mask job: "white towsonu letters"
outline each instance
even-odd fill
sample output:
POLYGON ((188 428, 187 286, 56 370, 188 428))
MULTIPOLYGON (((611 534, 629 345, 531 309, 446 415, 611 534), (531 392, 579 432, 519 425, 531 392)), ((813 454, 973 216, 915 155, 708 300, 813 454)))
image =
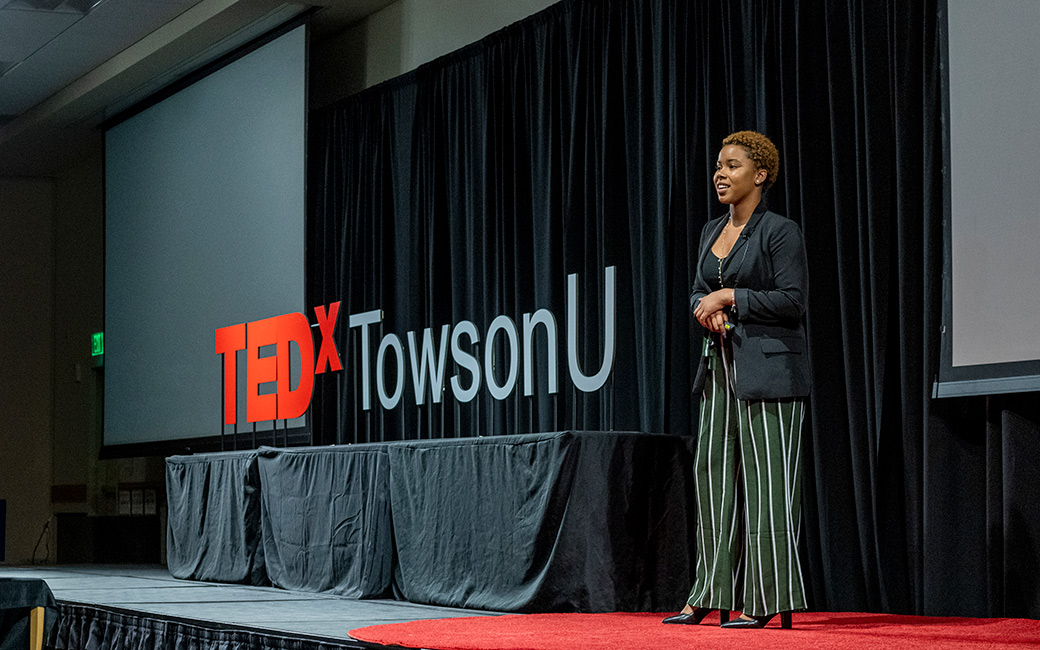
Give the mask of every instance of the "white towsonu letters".
MULTIPOLYGON (((551 311, 545 308, 522 315, 522 336, 513 319, 506 315, 499 315, 491 322, 483 339, 484 347, 482 359, 476 349, 482 341, 480 331, 472 321, 464 320, 454 326, 442 325, 436 338, 433 328, 424 328, 420 339, 415 331, 406 332, 407 358, 416 405, 424 405, 428 393, 434 403, 442 402, 448 385, 455 400, 466 403, 474 399, 484 383, 494 399, 504 400, 515 390, 522 370, 523 396, 532 396, 535 391, 535 331, 541 326, 546 342, 544 348, 547 370, 547 394, 557 394, 559 390, 557 320, 551 311), (448 350, 458 371, 446 381, 448 350), (497 354, 500 341, 505 347, 505 355, 497 354)), ((372 337, 368 328, 383 321, 382 310, 350 315, 349 326, 360 330, 361 402, 363 410, 371 409, 371 379, 373 371, 380 404, 387 410, 399 405, 405 383, 406 354, 399 335, 387 333, 380 342, 373 368, 370 350, 372 337), (387 381, 393 382, 393 392, 388 391, 387 381)), ((572 383, 582 392, 595 392, 604 386, 612 370, 615 354, 616 328, 616 267, 611 266, 604 269, 603 350, 599 368, 593 375, 583 373, 578 355, 579 332, 577 274, 568 275, 567 304, 567 365, 572 383)))

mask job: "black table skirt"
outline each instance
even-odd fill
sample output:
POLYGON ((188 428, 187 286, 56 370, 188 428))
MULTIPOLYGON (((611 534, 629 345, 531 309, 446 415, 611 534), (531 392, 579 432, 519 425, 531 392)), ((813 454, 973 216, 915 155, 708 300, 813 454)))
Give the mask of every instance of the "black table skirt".
POLYGON ((172 575, 178 578, 208 581, 257 585, 268 584, 261 540, 260 505, 260 485, 257 451, 245 451, 169 457, 166 464, 167 499, 168 503, 167 563, 172 575))
POLYGON ((683 437, 637 433, 564 432, 556 433, 295 449, 260 448, 250 462, 229 462, 227 453, 171 458, 168 462, 168 486, 195 486, 170 497, 170 545, 170 570, 180 577, 190 565, 190 578, 226 581, 225 576, 256 576, 258 561, 273 584, 289 589, 371 598, 393 592, 413 602, 504 611, 617 611, 666 610, 681 607, 693 578, 693 521, 692 440, 683 437), (184 548, 220 549, 227 538, 257 541, 251 556, 247 545, 232 545, 234 552, 214 563, 202 563, 184 548), (238 486, 249 485, 258 477, 258 492, 236 491, 238 486), (229 495, 213 495, 212 486, 231 486, 229 495), (210 491, 197 487, 204 481, 193 474, 208 474, 210 491), (212 526, 218 512, 231 525, 212 526))
POLYGON ((259 461, 261 481, 262 533, 267 572, 274 585, 290 590, 331 593, 357 598, 386 596, 391 586, 393 563, 393 546, 390 511, 389 464, 386 445, 365 445, 294 449, 262 448, 259 461))
POLYGON ((0 650, 24 650, 30 647, 31 631, 30 627, 32 610, 40 607, 44 608, 43 643, 44 647, 51 645, 57 621, 57 608, 52 592, 44 580, 29 578, 0 578, 0 650))

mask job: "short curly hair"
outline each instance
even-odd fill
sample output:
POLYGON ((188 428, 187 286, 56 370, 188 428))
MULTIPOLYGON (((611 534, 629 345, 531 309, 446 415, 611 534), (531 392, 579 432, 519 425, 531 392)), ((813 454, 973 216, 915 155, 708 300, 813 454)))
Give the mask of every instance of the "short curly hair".
POLYGON ((739 145, 745 150, 749 159, 755 163, 758 169, 763 169, 767 171, 767 177, 763 185, 763 192, 769 189, 775 181, 779 172, 779 157, 778 150, 768 137, 753 131, 740 131, 727 136, 722 143, 723 147, 730 145, 739 145))

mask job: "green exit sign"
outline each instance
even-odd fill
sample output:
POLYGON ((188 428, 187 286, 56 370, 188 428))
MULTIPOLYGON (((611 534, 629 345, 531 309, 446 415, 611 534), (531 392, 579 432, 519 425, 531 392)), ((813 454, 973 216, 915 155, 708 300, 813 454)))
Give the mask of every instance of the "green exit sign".
POLYGON ((104 354, 104 337, 103 332, 100 332, 92 334, 91 345, 92 356, 99 356, 104 354))

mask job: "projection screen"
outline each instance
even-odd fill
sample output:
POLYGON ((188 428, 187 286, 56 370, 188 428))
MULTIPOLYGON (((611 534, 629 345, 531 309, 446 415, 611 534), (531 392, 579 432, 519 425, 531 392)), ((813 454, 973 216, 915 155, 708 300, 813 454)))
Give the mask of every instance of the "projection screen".
POLYGON ((1040 20, 1040 3, 1033 0, 998 0, 982 3, 971 0, 948 0, 946 87, 948 137, 945 144, 948 179, 943 330, 940 369, 934 392, 937 397, 1040 390, 1040 231, 1040 207, 1035 196, 1037 153, 1040 149, 1040 127, 1033 110, 1040 105, 1040 85, 1034 82, 1040 66, 1040 50, 1031 46, 1040 20))
POLYGON ((304 310, 306 28, 300 25, 109 129, 105 138, 105 298, 104 445, 113 446, 218 436, 222 431, 221 359, 214 351, 215 328, 304 310))

